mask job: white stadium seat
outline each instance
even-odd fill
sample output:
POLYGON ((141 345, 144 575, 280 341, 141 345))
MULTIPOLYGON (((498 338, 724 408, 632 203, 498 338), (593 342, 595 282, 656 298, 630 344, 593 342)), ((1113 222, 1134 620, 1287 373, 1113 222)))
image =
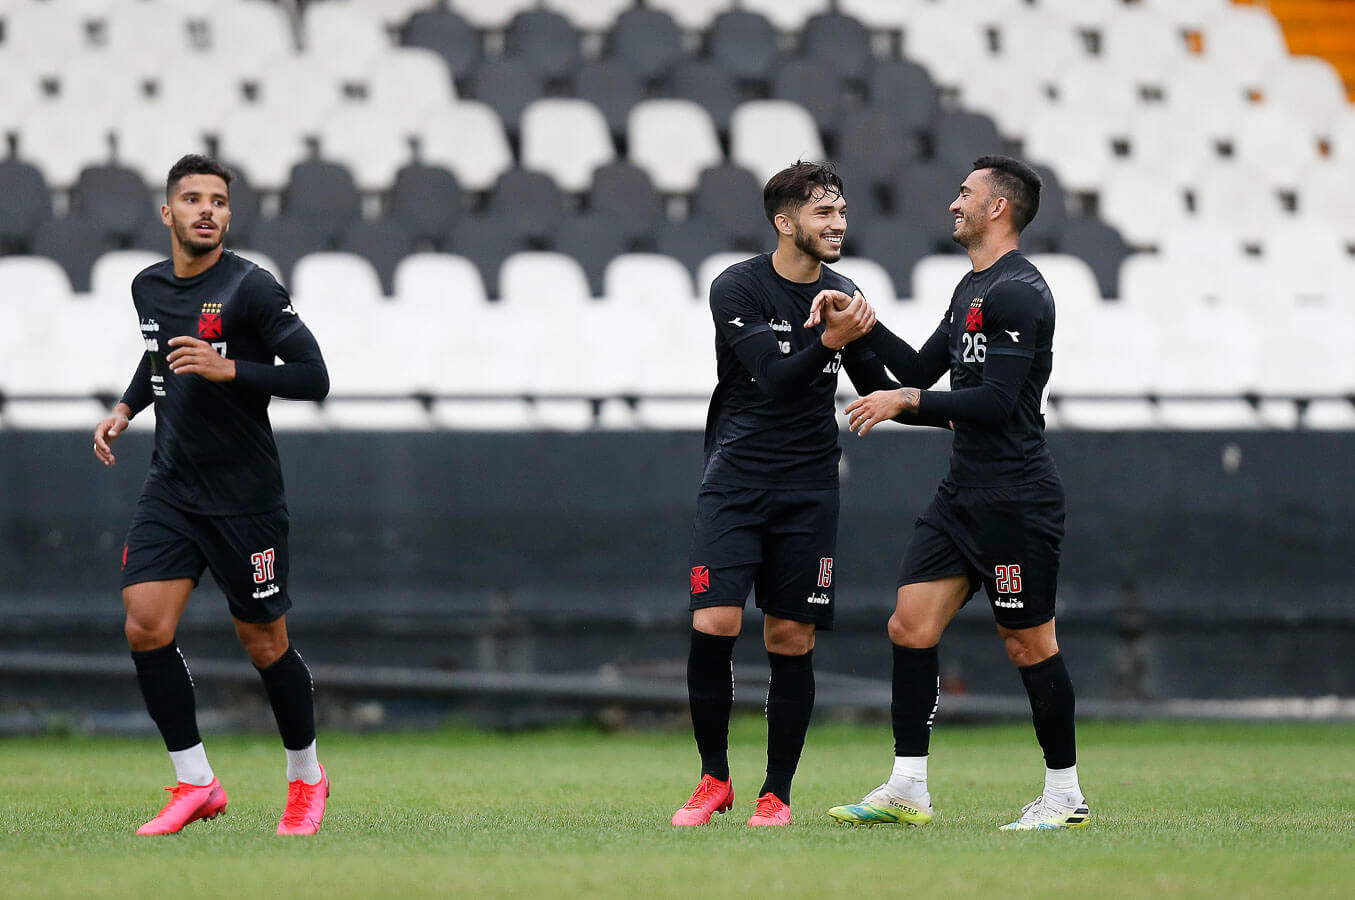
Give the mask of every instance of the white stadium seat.
POLYGON ((192 6, 170 2, 123 2, 111 5, 104 16, 106 32, 105 43, 100 52, 121 55, 158 55, 176 59, 193 50, 190 22, 195 16, 192 6), (146 54, 147 48, 155 48, 155 54, 146 54))
POLYGON ((898 297, 892 278, 881 264, 869 258, 843 256, 836 262, 829 264, 832 269, 852 280, 868 302, 878 309, 894 304, 898 297))
POLYGON ((434 51, 415 47, 393 48, 374 61, 363 79, 366 89, 366 104, 384 111, 392 126, 407 132, 417 131, 417 126, 427 118, 442 115, 456 100, 455 88, 446 61, 434 51))
POLYGON ((611 29, 620 15, 634 5, 633 0, 544 0, 544 7, 566 17, 576 29, 592 32, 605 32, 611 29))
POLYGON ((17 157, 42 169, 50 187, 62 190, 73 187, 81 170, 86 167, 107 163, 111 160, 110 131, 105 124, 83 115, 83 109, 71 109, 56 103, 44 103, 32 107, 24 119, 18 139, 17 157))
POLYGON ((279 191, 288 183, 292 167, 308 157, 308 149, 303 131, 289 118, 279 110, 261 105, 240 106, 219 125, 216 135, 220 157, 227 162, 242 167, 256 190, 279 191))
POLYGON ((496 30, 505 28, 518 13, 526 11, 539 5, 538 0, 497 0, 488 3, 481 0, 451 0, 450 5, 454 11, 474 27, 481 30, 496 30))
POLYGON ((681 27, 689 31, 705 31, 719 14, 731 9, 734 5, 732 0, 647 0, 644 6, 668 13, 681 27))
POLYGON ((628 253, 612 258, 603 271, 603 291, 608 303, 638 310, 691 309, 705 309, 695 302, 696 296, 691 275, 680 261, 660 254, 628 253))
POLYGON ((112 128, 119 163, 135 170, 148 185, 161 186, 171 166, 183 155, 190 152, 207 153, 208 147, 204 131, 191 119, 178 115, 181 108, 162 101, 151 103, 140 103, 125 109, 112 128))
POLYGON ((470 260, 458 255, 426 252, 412 254, 403 258, 396 266, 394 277, 395 296, 401 305, 440 306, 461 310, 483 306, 488 302, 485 286, 478 270, 470 260))
POLYGON ((825 158, 824 148, 814 118, 803 106, 788 100, 753 100, 739 104, 732 113, 730 127, 730 154, 732 161, 752 171, 760 183, 764 183, 772 176, 796 160, 821 160, 825 158))
POLYGON ((781 32, 795 32, 801 30, 811 16, 828 11, 828 0, 740 0, 740 8, 759 14, 766 18, 781 32))
MULTIPOLYGON (((128 316, 132 316, 131 284, 136 275, 146 268, 165 259, 168 254, 142 250, 107 251, 95 261, 91 271, 91 294, 100 301, 107 301, 125 305, 128 316)), ((168 238, 165 245, 168 249, 168 238)))
POLYGON ((945 5, 929 3, 917 6, 904 25, 903 52, 906 57, 918 61, 926 67, 934 80, 944 87, 959 88, 968 82, 976 66, 980 66, 983 60, 991 56, 985 24, 980 19, 966 15, 957 15, 955 10, 945 5))
POLYGON ((414 160, 409 135, 394 123, 385 109, 377 105, 351 103, 340 106, 327 115, 319 131, 319 143, 323 158, 344 164, 352 174, 358 190, 369 192, 388 190, 394 182, 397 170, 414 160))
POLYGON ((574 258, 560 253, 539 251, 513 253, 501 265, 499 276, 501 303, 507 306, 539 310, 551 310, 565 308, 577 309, 590 301, 591 296, 587 278, 581 266, 574 258))
POLYGON ((754 254, 743 252, 721 252, 705 257, 697 267, 696 278, 697 297, 704 304, 708 304, 711 285, 718 276, 728 267, 751 257, 754 254))
POLYGON ((1197 213, 1201 222, 1237 236, 1242 242, 1258 243, 1265 231, 1276 219, 1286 215, 1277 193, 1263 171, 1241 163, 1214 165, 1205 170, 1194 186, 1197 213))
POLYGON ((1111 165, 1099 193, 1099 214, 1102 219, 1117 228, 1128 243, 1138 246, 1155 245, 1165 230, 1184 223, 1190 215, 1186 206, 1185 191, 1167 179, 1162 178, 1160 172, 1148 165, 1111 165))
POLYGON ((446 167, 455 174, 461 187, 473 191, 485 191, 492 188, 500 175, 512 167, 513 158, 502 122, 492 108, 486 104, 475 101, 460 100, 423 124, 417 133, 423 162, 446 167))
POLYGON ((310 60, 332 72, 349 75, 366 71, 392 48, 393 44, 382 22, 367 10, 349 3, 329 2, 304 5, 300 30, 303 46, 310 60))
POLYGON ((233 59, 241 72, 253 71, 269 62, 297 52, 288 15, 281 4, 252 0, 248 2, 201 5, 201 9, 195 9, 195 16, 205 18, 208 23, 212 52, 218 59, 233 59))
POLYGON ((628 157, 632 163, 645 170, 658 191, 666 193, 689 193, 695 189, 701 171, 724 161, 715 127, 707 111, 695 102, 677 99, 653 99, 640 102, 631 109, 627 122, 628 157))
POLYGON ((1318 140, 1310 127, 1298 116, 1289 110, 1270 104, 1259 104, 1245 109, 1235 126, 1233 156, 1239 163, 1251 167, 1262 175, 1268 184, 1293 187, 1298 185, 1307 169, 1320 162, 1318 140))
POLYGON ((960 254, 926 256, 915 264, 911 274, 911 300, 942 309, 948 304, 961 277, 973 270, 968 255, 960 254))
POLYGON ((583 193, 591 187, 594 170, 615 160, 616 152, 606 120, 596 106, 586 100, 563 98, 544 98, 532 102, 523 110, 521 122, 521 163, 523 167, 548 174, 562 190, 571 193, 583 193))
POLYGON ((286 120, 288 129, 316 135, 331 112, 345 101, 344 78, 323 66, 314 54, 290 54, 266 64, 258 81, 258 104, 268 109, 271 117, 276 120, 286 120))
POLYGON ((1093 192, 1099 187, 1111 163, 1112 149, 1111 122, 1089 121, 1083 110, 1049 107, 1035 115, 1026 125, 1024 150, 1030 160, 1046 164, 1055 170, 1064 186, 1072 191, 1093 192))
POLYGON ((1351 108, 1341 76, 1327 59, 1313 56, 1284 56, 1267 74, 1263 90, 1265 104, 1283 109, 1305 121, 1313 133, 1330 134, 1351 108))

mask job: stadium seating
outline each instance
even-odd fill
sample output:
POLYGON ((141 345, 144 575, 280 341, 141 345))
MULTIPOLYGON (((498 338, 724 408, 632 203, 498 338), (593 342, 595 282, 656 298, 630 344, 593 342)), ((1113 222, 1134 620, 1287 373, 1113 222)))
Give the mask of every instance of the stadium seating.
MULTIPOLYGON (((169 239, 155 212, 165 171, 185 151, 211 152, 237 168, 230 245, 265 259, 290 284, 309 255, 341 252, 365 259, 378 284, 373 316, 403 322, 402 263, 428 255, 476 270, 474 295, 490 306, 533 306, 511 259, 524 251, 561 253, 573 261, 552 291, 612 301, 611 264, 641 251, 667 257, 655 275, 703 298, 715 263, 771 246, 756 189, 793 158, 833 158, 846 180, 850 214, 846 261, 884 302, 904 293, 934 305, 947 297, 968 261, 952 252, 947 206, 972 159, 1005 149, 1039 164, 1046 186, 1040 215, 1023 238, 1028 252, 1049 256, 1064 336, 1103 314, 1153 348, 1158 318, 1231 300, 1247 310, 1236 326, 1266 339, 1290 309, 1348 311, 1353 297, 1355 113, 1328 61, 1292 55, 1267 11, 1216 0, 1045 0, 964 4, 924 0, 510 0, 494 3, 352 0, 226 3, 188 12, 160 4, 11 1, 0 5, 0 128, 9 137, 10 157, 0 162, 0 263, 44 254, 62 268, 75 296, 58 307, 96 314, 80 298, 101 292, 101 255, 142 249, 163 256, 169 239), (212 72, 220 89, 206 91, 183 71, 212 72)), ((1313 404, 1070 402, 1056 411, 1064 427, 1343 426, 1352 413, 1314 380, 1295 382, 1266 367, 1250 380, 1216 384, 1209 390, 1313 394, 1313 404)), ((306 427, 471 426, 483 415, 508 427, 662 427, 697 423, 696 406, 596 403, 582 419, 578 407, 457 410, 450 373, 439 403, 383 419, 375 410, 287 412, 306 427)), ((1180 366, 1167 358, 1151 382, 1133 381, 1138 398, 1178 380, 1180 366)), ((658 390, 644 378, 617 373, 611 394, 658 390)), ((547 349, 521 392, 546 390, 547 349)), ((602 369, 570 373, 593 392, 604 386, 602 369)), ((698 341, 705 366, 710 334, 698 341)))

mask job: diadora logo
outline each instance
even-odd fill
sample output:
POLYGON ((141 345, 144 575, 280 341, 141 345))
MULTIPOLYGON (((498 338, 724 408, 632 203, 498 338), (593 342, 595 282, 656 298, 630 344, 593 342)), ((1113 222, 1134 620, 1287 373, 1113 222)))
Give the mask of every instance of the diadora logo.
POLYGON ((729 323, 727 324, 740 328, 744 327, 744 323, 745 324, 739 316, 737 316, 727 322, 729 323))
POLYGON ((255 599, 264 599, 280 592, 280 588, 275 582, 262 589, 253 591, 250 596, 255 599))
POLYGON ((827 605, 831 604, 831 598, 825 593, 812 593, 807 597, 806 602, 811 605, 827 605))
POLYGON ((1007 330, 1006 332, 1011 338, 1014 343, 1019 343, 1020 332, 1018 331, 1007 330))
POLYGON ((771 330, 782 332, 790 332, 792 329, 791 322, 784 320, 777 320, 770 323, 771 330))
POLYGON ((140 329, 142 333, 152 333, 157 332, 161 329, 158 323, 154 318, 149 318, 140 320, 140 329))
POLYGON ((202 304, 198 324, 198 337, 205 340, 220 339, 222 335, 222 324, 221 320, 222 304, 218 302, 210 302, 202 304))
POLYGON ((710 577, 708 567, 704 566, 692 566, 690 572, 690 593, 695 594, 704 593, 709 590, 710 577))
POLYGON ((1023 609, 1024 605, 1022 601, 1015 597, 1004 598, 1000 597, 992 601, 995 607, 1006 609, 1023 609))
POLYGON ((290 302, 280 310, 282 313, 291 315, 296 316, 297 314, 292 304, 290 302))

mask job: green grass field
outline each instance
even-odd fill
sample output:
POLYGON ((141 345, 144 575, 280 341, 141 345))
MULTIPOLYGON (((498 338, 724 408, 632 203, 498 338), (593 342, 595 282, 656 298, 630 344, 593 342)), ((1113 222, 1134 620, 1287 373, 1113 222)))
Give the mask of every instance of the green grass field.
POLYGON ((380 735, 322 734, 319 746, 334 786, 323 830, 313 839, 273 836, 284 793, 279 743, 266 737, 208 738, 209 753, 231 799, 226 814, 167 838, 136 838, 132 831, 161 805, 170 770, 158 741, 99 738, 0 739, 0 895, 4 897, 401 897, 405 896, 524 897, 845 897, 1352 896, 1355 892, 1355 725, 1084 724, 1080 730, 1080 773, 1095 818, 1087 830, 1060 833, 998 833, 1041 786, 1041 762, 1028 726, 940 727, 934 737, 930 779, 938 820, 926 828, 851 829, 828 820, 825 808, 855 799, 887 775, 891 752, 887 726, 818 725, 812 730, 792 800, 796 824, 787 829, 745 829, 763 764, 763 722, 739 719, 731 739, 736 808, 704 829, 672 829, 666 821, 696 780, 695 748, 685 732, 606 733, 573 728, 506 735, 467 729, 380 735))

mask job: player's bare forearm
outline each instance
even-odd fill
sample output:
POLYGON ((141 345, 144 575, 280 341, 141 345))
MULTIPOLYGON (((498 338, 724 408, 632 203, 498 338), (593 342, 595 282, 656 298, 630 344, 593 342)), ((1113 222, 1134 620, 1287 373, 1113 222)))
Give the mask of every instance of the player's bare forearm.
POLYGON ((214 382, 232 382, 236 376, 236 368, 234 360, 222 357, 208 342, 189 336, 177 336, 168 341, 169 346, 175 347, 166 358, 172 373, 177 375, 195 374, 214 382))

